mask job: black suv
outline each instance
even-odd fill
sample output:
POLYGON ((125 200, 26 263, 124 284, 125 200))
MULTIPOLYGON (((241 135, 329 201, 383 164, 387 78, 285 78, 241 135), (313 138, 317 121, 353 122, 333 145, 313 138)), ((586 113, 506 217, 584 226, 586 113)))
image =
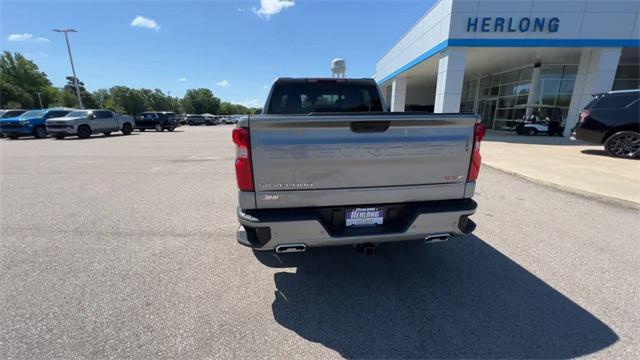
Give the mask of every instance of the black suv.
POLYGON ((174 112, 160 111, 149 111, 135 115, 135 128, 141 131, 145 131, 147 129, 153 129, 158 132, 165 130, 172 131, 177 127, 180 126, 179 117, 174 112))
POLYGON ((579 116, 578 122, 573 130, 572 135, 577 139, 593 143, 603 144, 608 154, 615 157, 640 159, 640 89, 632 90, 614 91, 595 95, 593 100, 583 108, 579 116))

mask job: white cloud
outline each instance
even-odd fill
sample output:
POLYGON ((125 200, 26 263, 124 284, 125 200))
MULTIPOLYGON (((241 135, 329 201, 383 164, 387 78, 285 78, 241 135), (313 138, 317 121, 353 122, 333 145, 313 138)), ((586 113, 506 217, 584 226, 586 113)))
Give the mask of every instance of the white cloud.
POLYGON ((44 43, 48 43, 51 41, 47 38, 43 37, 34 37, 33 34, 27 33, 24 33, 20 34, 10 34, 7 38, 8 41, 13 42, 27 42, 44 43))
POLYGON ((294 6, 295 4, 294 0, 260 0, 261 7, 258 9, 255 7, 252 8, 253 12, 260 17, 268 20, 271 16, 276 14, 287 8, 294 6))
POLYGON ((187 80, 187 78, 183 78, 185 77, 178 79, 179 82, 186 82, 187 80))
POLYGON ((243 12, 243 9, 238 7, 237 10, 239 12, 243 12))
POLYGON ((130 25, 134 27, 140 27, 144 28, 153 29, 157 31, 161 28, 160 27, 155 20, 147 18, 143 16, 137 16, 131 21, 130 25))
POLYGON ((230 82, 227 80, 223 80, 218 82, 215 84, 221 87, 225 87, 224 88, 231 86, 230 82))

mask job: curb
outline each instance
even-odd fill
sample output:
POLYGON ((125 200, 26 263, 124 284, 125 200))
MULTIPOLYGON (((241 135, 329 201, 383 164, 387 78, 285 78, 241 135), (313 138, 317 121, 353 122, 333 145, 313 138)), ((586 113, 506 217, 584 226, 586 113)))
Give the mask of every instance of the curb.
POLYGON ((608 196, 583 190, 578 189, 531 177, 511 170, 507 170, 493 165, 482 163, 482 165, 490 168, 528 181, 537 184, 552 188, 575 195, 599 201, 611 205, 616 205, 636 210, 640 210, 640 203, 608 196))

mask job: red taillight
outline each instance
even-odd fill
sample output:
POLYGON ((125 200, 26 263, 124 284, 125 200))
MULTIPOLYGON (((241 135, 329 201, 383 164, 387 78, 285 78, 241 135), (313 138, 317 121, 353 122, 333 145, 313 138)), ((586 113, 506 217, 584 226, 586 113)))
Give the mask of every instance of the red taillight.
POLYGON ((472 152, 471 159, 467 180, 468 182, 475 181, 478 177, 480 169, 481 163, 480 147, 481 141, 486 132, 485 124, 477 123, 474 130, 474 140, 472 152))
POLYGON ((233 142, 236 144, 236 155, 235 166, 237 183, 240 190, 245 191, 254 191, 254 185, 252 171, 250 148, 250 142, 249 129, 245 128, 235 128, 232 133, 233 142))
POLYGON ((583 123, 587 118, 590 114, 590 111, 586 109, 585 109, 580 112, 579 121, 581 123, 583 123))

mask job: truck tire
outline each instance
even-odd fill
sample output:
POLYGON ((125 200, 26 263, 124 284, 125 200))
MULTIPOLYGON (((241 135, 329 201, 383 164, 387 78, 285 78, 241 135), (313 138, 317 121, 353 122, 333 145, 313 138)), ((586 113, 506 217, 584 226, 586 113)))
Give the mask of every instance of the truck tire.
POLYGON ((15 135, 8 135, 7 137, 10 139, 15 140, 19 138, 19 136, 15 135))
POLYGON ((640 133, 633 131, 620 131, 609 137, 604 144, 606 152, 612 157, 632 159, 640 159, 640 133))
POLYGON ((155 127, 155 131, 158 132, 162 132, 164 130, 161 124, 156 124, 155 127))
POLYGON ((77 133, 78 138, 82 139, 86 139, 90 137, 92 133, 91 129, 86 125, 82 125, 78 128, 77 133))
POLYGON ((526 130, 526 134, 530 136, 534 136, 537 135, 538 131, 537 129, 533 128, 532 129, 531 127, 526 130))
POLYGON ((167 129, 169 132, 173 132, 175 129, 175 127, 169 127, 171 128, 167 128, 167 129))
POLYGON ((34 137, 38 139, 42 139, 47 137, 47 133, 46 128, 45 128, 42 126, 36 126, 33 131, 34 137))
MULTIPOLYGON (((128 123, 124 123, 122 127, 122 133, 125 135, 130 135, 133 131, 133 127, 128 123)), ((145 130, 140 130, 143 131, 145 130)))

